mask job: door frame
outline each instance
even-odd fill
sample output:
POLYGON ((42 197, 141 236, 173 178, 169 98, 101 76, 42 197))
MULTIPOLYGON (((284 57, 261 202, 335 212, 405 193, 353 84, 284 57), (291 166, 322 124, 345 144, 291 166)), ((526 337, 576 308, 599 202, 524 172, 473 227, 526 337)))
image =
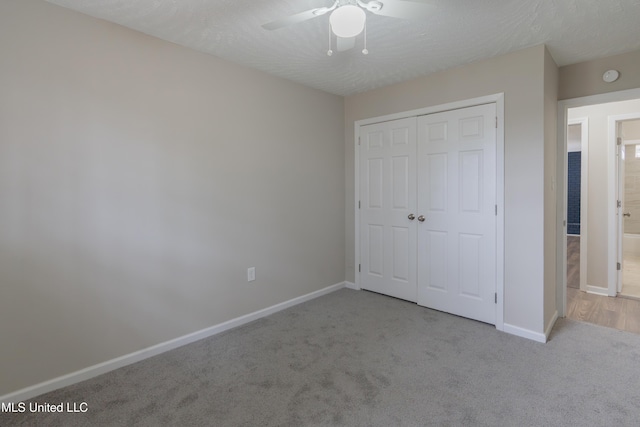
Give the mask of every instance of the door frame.
MULTIPOLYGON (((608 296, 616 296, 621 291, 623 271, 617 269, 617 263, 623 264, 623 243, 624 233, 623 220, 621 215, 622 207, 618 208, 612 202, 610 205, 608 229, 608 241, 609 247, 615 247, 617 251, 610 251, 609 255, 608 272, 609 281, 608 286, 608 296)), ((619 153, 621 149, 617 144, 617 139, 620 135, 619 130, 623 122, 627 121, 640 119, 640 113, 627 113, 629 114, 613 115, 608 116, 608 125, 609 169, 614 172, 609 174, 609 190, 611 190, 612 180, 614 193, 616 199, 622 201, 624 192, 623 186, 624 178, 623 172, 620 163, 619 153), (611 168, 611 159, 613 162, 613 168, 611 168)))
MULTIPOLYGON (((496 229, 496 291, 497 295, 496 310, 496 321, 495 326, 497 330, 504 331, 504 128, 504 92, 490 95, 417 109, 354 121, 355 170, 354 187, 355 249, 355 261, 360 265, 360 227, 359 204, 360 184, 359 180, 360 174, 360 151, 359 146, 361 126, 382 122, 411 117, 431 114, 492 103, 496 104, 497 125, 496 134, 496 200, 497 206, 496 229)), ((361 289, 359 268, 355 268, 355 289, 361 289)))
MULTIPOLYGON (((557 159, 563 161, 557 161, 557 167, 556 176, 561 177, 566 176, 567 160, 567 141, 568 109, 599 104, 637 99, 640 99, 640 88, 567 99, 558 101, 557 139, 558 143, 557 159)), ((566 241, 566 223, 567 217, 566 194, 566 184, 564 179, 557 179, 558 185, 563 187, 557 189, 556 246, 562 250, 557 250, 557 262, 556 281, 557 285, 556 294, 556 304, 559 317, 566 317, 566 269, 567 265, 566 256, 567 252, 566 241)), ((610 169, 608 187, 611 194, 615 194, 615 169, 610 169)), ((615 209, 611 203, 608 224, 609 230, 613 228, 615 235, 615 209), (611 218, 611 210, 613 210, 613 218, 611 218)), ((608 168, 615 168, 615 143, 608 153, 608 168)), ((611 264, 613 258, 613 264, 608 266, 609 273, 612 266, 615 272, 615 251, 609 251, 614 253, 613 257, 609 254, 608 264, 611 264)))
MULTIPOLYGON (((586 264, 588 245, 587 247, 588 237, 588 161, 589 157, 588 153, 589 149, 588 145, 589 141, 589 120, 587 117, 568 120, 567 126, 574 125, 581 125, 581 172, 580 227, 580 264, 579 266, 580 280, 579 286, 581 291, 587 291, 587 262, 586 264)), ((564 184, 564 200, 568 200, 568 154, 565 165, 564 184)), ((564 268, 565 286, 566 284, 567 267, 565 262, 564 268)), ((565 248, 564 258, 566 259, 567 255, 566 250, 566 239, 564 250, 565 248)))

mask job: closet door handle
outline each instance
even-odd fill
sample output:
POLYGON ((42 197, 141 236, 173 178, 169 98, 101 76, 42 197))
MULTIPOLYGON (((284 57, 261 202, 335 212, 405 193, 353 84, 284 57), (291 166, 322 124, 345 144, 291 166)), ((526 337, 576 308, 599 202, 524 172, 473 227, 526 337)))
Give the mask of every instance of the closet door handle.
POLYGON ((423 222, 425 221, 425 217, 422 215, 421 215, 418 217, 418 221, 423 222))
POLYGON ((631 213, 623 213, 623 216, 626 217, 630 217, 631 215, 631 213))
POLYGON ((415 219, 415 215, 411 213, 411 214, 408 215, 408 219, 410 220, 414 220, 415 219))

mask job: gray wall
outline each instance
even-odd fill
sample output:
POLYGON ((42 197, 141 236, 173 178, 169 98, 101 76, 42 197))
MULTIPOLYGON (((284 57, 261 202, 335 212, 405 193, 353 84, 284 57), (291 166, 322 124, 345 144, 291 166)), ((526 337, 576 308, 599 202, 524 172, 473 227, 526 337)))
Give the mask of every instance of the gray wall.
POLYGON ((632 52, 561 67, 559 76, 560 80, 558 99, 563 100, 636 88, 640 88, 640 50, 632 52), (607 83, 602 80, 602 76, 608 69, 614 69, 620 71, 620 77, 616 82, 607 83))
POLYGON ((640 120, 631 120, 622 123, 622 135, 625 140, 640 140, 640 120))
MULTIPOLYGON (((355 281, 354 217, 354 158, 355 154, 354 121, 501 92, 505 92, 505 275, 504 322, 513 326, 538 333, 545 332, 545 278, 555 274, 555 262, 545 265, 545 240, 553 238, 544 223, 550 220, 555 227, 555 211, 550 219, 544 205, 551 198, 547 185, 553 177, 546 177, 546 147, 554 142, 544 130, 551 125, 551 119, 545 116, 545 95, 548 103, 556 97, 553 91, 554 68, 544 46, 537 46, 510 54, 452 69, 346 98, 345 105, 346 209, 346 260, 347 280, 355 281), (551 81, 545 89, 546 78, 551 81)), ((549 169, 553 172, 554 162, 549 169)))
POLYGON ((344 127, 343 98, 288 82, 36 0, 7 0, 0 2, 0 296, 0 395, 157 344, 343 281, 344 277, 344 127), (246 283, 246 268, 257 267, 257 281, 246 283))

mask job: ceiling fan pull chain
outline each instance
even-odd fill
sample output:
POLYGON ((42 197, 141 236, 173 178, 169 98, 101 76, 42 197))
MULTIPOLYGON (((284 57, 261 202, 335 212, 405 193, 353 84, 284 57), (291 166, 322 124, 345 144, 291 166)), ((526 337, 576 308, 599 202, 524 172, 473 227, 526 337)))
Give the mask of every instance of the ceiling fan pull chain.
POLYGON ((367 46, 367 25, 365 20, 364 31, 364 47, 362 51, 363 54, 366 55, 370 52, 368 51, 367 46))
POLYGON ((331 25, 329 21, 329 48, 327 52, 328 57, 329 56, 332 56, 333 53, 332 48, 332 34, 331 25))

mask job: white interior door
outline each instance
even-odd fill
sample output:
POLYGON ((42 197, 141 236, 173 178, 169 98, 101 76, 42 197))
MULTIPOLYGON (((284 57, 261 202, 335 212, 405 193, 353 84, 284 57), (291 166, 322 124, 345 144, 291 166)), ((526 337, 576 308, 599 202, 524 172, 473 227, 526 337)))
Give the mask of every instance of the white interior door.
POLYGON ((418 217, 425 220, 418 223, 418 304, 435 309, 494 324, 496 319, 496 126, 496 104, 488 104, 418 117, 418 217))
POLYGON ((361 245, 360 286, 365 289, 415 302, 417 298, 416 265, 416 220, 409 219, 416 216, 416 117, 363 126, 360 129, 360 226, 361 245))
POLYGON ((622 122, 616 122, 616 138, 617 148, 616 152, 617 162, 617 206, 616 212, 617 216, 617 230, 616 237, 617 243, 616 247, 617 255, 617 274, 615 288, 615 292, 609 290, 610 296, 614 296, 622 290, 623 278, 623 265, 624 257, 623 252, 624 230, 624 219, 623 214, 625 211, 624 189, 625 185, 625 145, 622 140, 622 122))

